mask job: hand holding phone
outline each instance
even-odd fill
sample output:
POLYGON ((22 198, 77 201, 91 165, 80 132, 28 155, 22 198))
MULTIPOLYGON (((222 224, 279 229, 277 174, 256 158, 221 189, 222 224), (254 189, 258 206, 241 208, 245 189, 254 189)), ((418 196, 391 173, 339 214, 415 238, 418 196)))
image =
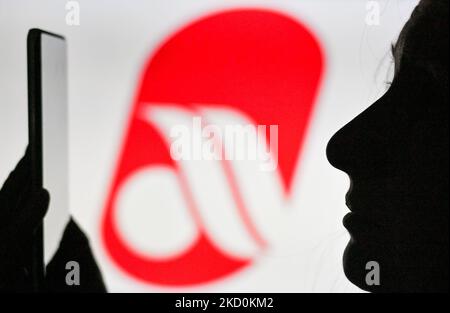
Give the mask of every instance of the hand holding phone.
POLYGON ((0 191, 0 291, 31 291, 33 286, 32 265, 34 233, 41 223, 48 209, 49 195, 45 189, 36 190, 32 191, 31 184, 31 166, 29 149, 8 177, 0 191))

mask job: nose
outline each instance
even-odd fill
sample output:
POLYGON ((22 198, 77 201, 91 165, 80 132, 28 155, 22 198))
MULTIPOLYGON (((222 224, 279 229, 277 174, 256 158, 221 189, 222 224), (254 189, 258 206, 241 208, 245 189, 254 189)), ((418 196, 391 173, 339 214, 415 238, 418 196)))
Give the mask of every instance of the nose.
POLYGON ((345 172, 347 168, 346 165, 348 162, 349 155, 346 151, 351 147, 352 141, 348 135, 347 136, 347 131, 348 125, 346 125, 336 133, 332 137, 329 141, 327 145, 326 152, 327 158, 330 164, 334 167, 345 172))
POLYGON ((327 146, 326 152, 328 160, 333 167, 345 172, 351 176, 356 174, 361 175, 365 175, 377 169, 381 169, 383 166, 382 158, 383 150, 381 143, 382 139, 378 135, 368 129, 367 123, 369 120, 365 118, 365 114, 362 114, 346 125, 335 134, 330 140, 327 146))
POLYGON ((390 115, 384 98, 381 98, 375 103, 347 124, 334 135, 330 140, 327 146, 326 152, 328 160, 332 166, 345 172, 350 175, 353 174, 365 175, 370 174, 378 174, 385 169, 388 160, 390 151, 395 149, 389 146, 393 135, 390 115))
POLYGON ((368 167, 372 167, 375 155, 379 155, 381 146, 377 143, 383 138, 378 138, 377 130, 379 130, 376 117, 378 113, 374 104, 367 109, 339 130, 330 140, 327 146, 326 152, 328 160, 332 166, 349 174, 367 171, 368 167))

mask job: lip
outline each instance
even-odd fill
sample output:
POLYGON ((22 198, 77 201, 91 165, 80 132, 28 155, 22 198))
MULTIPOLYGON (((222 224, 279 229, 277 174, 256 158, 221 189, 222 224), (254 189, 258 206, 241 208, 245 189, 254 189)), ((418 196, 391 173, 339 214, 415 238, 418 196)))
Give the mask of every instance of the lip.
POLYGON ((368 208, 366 206, 366 201, 361 202, 362 197, 359 195, 354 195, 350 190, 345 197, 345 202, 350 212, 343 217, 343 223, 345 227, 350 226, 357 223, 366 227, 380 227, 385 224, 386 216, 380 212, 382 212, 386 206, 385 204, 379 201, 376 203, 372 202, 371 205, 374 207, 368 208))
POLYGON ((360 240, 365 239, 369 239, 372 227, 373 226, 367 218, 358 213, 350 212, 344 216, 343 221, 342 220, 344 226, 350 234, 352 238, 357 238, 360 240))
POLYGON ((357 193, 352 179, 349 189, 345 196, 345 203, 350 212, 343 217, 342 223, 350 235, 355 241, 362 242, 369 244, 377 243, 386 241, 383 237, 390 233, 388 216, 385 214, 387 206, 385 199, 374 199, 373 195, 362 191, 360 187, 357 193))
POLYGON ((342 224, 345 225, 343 226, 349 230, 349 228, 352 228, 353 222, 354 224, 356 218, 355 217, 357 214, 353 212, 350 212, 346 214, 342 220, 342 224))
POLYGON ((385 242, 384 236, 387 236, 387 229, 378 224, 376 220, 367 215, 357 212, 350 212, 344 216, 343 220, 343 224, 352 238, 357 242, 362 243, 367 245, 385 242))
POLYGON ((351 209, 350 206, 350 198, 352 191, 353 187, 352 189, 352 185, 345 195, 345 202, 347 206, 347 208, 348 206, 350 210, 351 209))
POLYGON ((360 216, 362 215, 354 212, 349 212, 343 217, 343 221, 342 222, 345 228, 346 228, 349 230, 354 228, 354 224, 357 223, 364 222, 364 224, 367 224, 367 221, 360 216))
POLYGON ((350 197, 352 189, 352 183, 347 193, 345 195, 345 203, 348 208, 350 211, 350 212, 346 214, 343 218, 342 222, 345 228, 348 230, 350 229, 352 224, 355 217, 356 213, 353 212, 352 207, 350 200, 350 197))

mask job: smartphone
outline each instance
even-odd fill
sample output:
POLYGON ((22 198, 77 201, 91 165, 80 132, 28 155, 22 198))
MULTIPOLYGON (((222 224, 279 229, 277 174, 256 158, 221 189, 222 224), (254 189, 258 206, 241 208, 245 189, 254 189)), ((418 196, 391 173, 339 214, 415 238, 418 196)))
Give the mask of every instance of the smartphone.
POLYGON ((38 29, 31 29, 28 34, 27 41, 28 83, 28 104, 29 146, 31 157, 31 170, 32 188, 39 189, 44 188, 50 193, 50 202, 48 210, 43 222, 36 233, 33 244, 33 259, 31 267, 34 289, 39 290, 42 285, 45 274, 45 267, 57 251, 66 226, 70 218, 69 209, 68 142, 68 119, 66 42, 64 37, 38 29))

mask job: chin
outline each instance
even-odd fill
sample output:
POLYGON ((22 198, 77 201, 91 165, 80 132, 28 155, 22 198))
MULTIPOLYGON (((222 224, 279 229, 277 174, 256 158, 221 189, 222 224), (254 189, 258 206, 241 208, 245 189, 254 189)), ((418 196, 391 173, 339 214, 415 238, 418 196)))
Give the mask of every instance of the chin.
POLYGON ((362 244, 352 238, 349 242, 344 252, 343 259, 343 266, 344 272, 349 281, 361 289, 369 292, 380 293, 394 292, 401 293, 406 292, 410 293, 423 292, 448 292, 448 262, 448 249, 443 248, 437 248, 433 249, 429 247, 417 249, 418 248, 411 249, 402 245, 373 243, 369 244, 362 244), (371 286, 366 283, 366 275, 370 272, 366 268, 366 264, 371 261, 376 261, 380 267, 380 285, 373 285, 371 286), (418 256, 422 253, 422 257, 418 256))
POLYGON ((349 281, 358 287, 365 291, 376 293, 409 292, 415 292, 422 291, 420 287, 414 281, 415 275, 409 275, 401 265, 402 261, 397 259, 394 262, 395 248, 388 245, 374 243, 368 244, 366 243, 362 244, 352 238, 349 242, 344 252, 343 259, 343 266, 344 272, 349 281), (367 262, 375 261, 379 264, 380 272, 380 285, 369 285, 366 281, 366 277, 371 270, 366 268, 367 262))
POLYGON ((376 260, 375 258, 370 258, 371 253, 369 252, 367 248, 360 245, 352 238, 351 238, 345 249, 343 256, 343 267, 345 275, 349 281, 355 285, 363 290, 371 292, 382 292, 387 290, 383 290, 383 282, 381 282, 380 286, 371 286, 367 285, 366 280, 367 271, 365 269, 368 262, 376 260))

